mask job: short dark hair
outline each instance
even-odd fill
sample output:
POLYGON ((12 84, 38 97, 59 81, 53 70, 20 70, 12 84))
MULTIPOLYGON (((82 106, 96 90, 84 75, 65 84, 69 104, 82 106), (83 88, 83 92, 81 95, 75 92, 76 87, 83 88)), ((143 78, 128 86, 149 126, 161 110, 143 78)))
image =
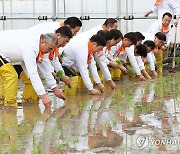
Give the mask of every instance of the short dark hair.
POLYGON ((135 33, 137 37, 138 41, 146 39, 145 38, 145 37, 142 33, 138 32, 135 32, 135 33))
POLYGON ((104 38, 105 36, 106 41, 114 39, 113 38, 112 33, 110 31, 104 30, 106 31, 102 30, 100 30, 96 33, 102 35, 104 38))
POLYGON ((79 27, 83 26, 82 25, 82 23, 79 18, 75 17, 68 17, 64 22, 65 25, 70 25, 68 26, 72 29, 78 26, 79 27))
POLYGON ((146 40, 143 44, 147 46, 148 47, 150 47, 153 51, 155 47, 155 43, 154 42, 150 40, 146 40))
POLYGON ((123 36, 120 30, 114 29, 110 30, 110 31, 112 35, 114 40, 118 40, 120 37, 122 40, 123 36))
POLYGON ((166 41, 166 37, 164 33, 160 32, 157 32, 155 35, 159 40, 166 41))
POLYGON ((56 30, 56 33, 58 33, 62 35, 64 37, 68 37, 69 39, 72 38, 73 34, 72 36, 72 32, 71 29, 67 26, 63 26, 59 28, 56 30))
POLYGON ((147 47, 145 45, 141 44, 137 46, 136 49, 136 53, 140 55, 141 56, 146 57, 147 55, 147 47))
POLYGON ((124 38, 126 38, 130 40, 135 46, 137 42, 137 37, 135 33, 133 32, 128 32, 130 33, 126 33, 124 36, 124 38))
POLYGON ((163 18, 166 16, 170 17, 171 18, 172 18, 172 14, 168 12, 167 12, 163 14, 163 18))
POLYGON ((112 18, 108 18, 108 20, 107 18, 103 25, 112 27, 113 25, 113 24, 117 23, 117 20, 112 18))
POLYGON ((91 42, 96 42, 98 46, 106 46, 106 41, 104 36, 103 38, 103 36, 99 34, 97 34, 93 35, 90 39, 91 42))

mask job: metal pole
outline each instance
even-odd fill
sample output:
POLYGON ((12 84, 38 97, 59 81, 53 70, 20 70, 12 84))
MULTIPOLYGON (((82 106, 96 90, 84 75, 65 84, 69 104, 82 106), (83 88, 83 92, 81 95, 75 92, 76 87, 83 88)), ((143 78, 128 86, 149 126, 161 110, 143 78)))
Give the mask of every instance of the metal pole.
MULTIPOLYGON (((117 16, 118 18, 121 14, 121 1, 119 0, 117 0, 117 16)), ((121 20, 118 20, 118 26, 120 30, 121 24, 121 20)))
POLYGON ((60 12, 59 11, 59 0, 57 0, 57 16, 59 17, 60 12))
MULTIPOLYGON (((4 15, 4 0, 2 0, 2 5, 3 17, 4 15)), ((3 30, 5 30, 5 24, 3 19, 3 30)))
MULTIPOLYGON (((81 16, 83 16, 83 0, 81 0, 81 16)), ((81 29, 83 32, 83 25, 81 29)), ((86 8, 87 6, 87 0, 86 1, 86 8)), ((82 22, 83 22, 83 21, 82 20, 82 22)))
MULTIPOLYGON (((10 16, 12 17, 12 0, 10 0, 10 16)), ((11 20, 11 29, 13 29, 12 19, 11 20)))
MULTIPOLYGON (((113 18, 119 20, 123 19, 124 20, 129 20, 142 19, 157 19, 157 17, 156 16, 152 17, 142 17, 138 16, 140 17, 136 16, 138 17, 129 16, 123 16, 121 17, 89 17, 88 21, 89 20, 93 19, 92 20, 97 19, 101 19, 105 20, 103 19, 113 18), (131 18, 133 17, 133 19, 131 18)), ((42 17, 44 16, 34 17, 6 17, 5 15, 6 19, 4 20, 10 20, 8 19, 12 20, 11 19, 15 20, 26 19, 32 19, 30 20, 35 19, 39 19, 37 18, 42 17)), ((56 19, 67 19, 67 17, 56 17, 56 19)), ((52 20, 52 17, 47 17, 47 20, 50 19, 52 20)), ((1 20, 5 21, 1 18, 5 16, 0 16, 0 20, 1 20)), ((87 18, 82 18, 85 19, 87 20, 87 18)), ((86 17, 88 17, 87 15, 86 17)), ((44 20, 46 20, 45 18, 44 20)))
MULTIPOLYGON (((128 16, 128 0, 126 0, 126 16, 128 16)), ((126 21, 126 32, 128 32, 128 21, 126 21)))
POLYGON ((106 1, 106 17, 108 17, 108 7, 107 0, 106 1))
MULTIPOLYGON (((35 19, 35 0, 33 0, 33 16, 35 19)), ((35 20, 33 20, 34 22, 34 26, 35 24, 35 20)))
POLYGON ((66 17, 66 11, 65 4, 65 0, 64 1, 64 17, 66 17))
POLYGON ((175 66, 175 62, 176 50, 176 46, 177 32, 177 25, 175 28, 175 34, 174 47, 173 57, 172 66, 172 72, 174 72, 175 66))
MULTIPOLYGON (((131 0, 131 14, 133 14, 133 0, 131 0)), ((131 31, 133 31, 133 19, 131 22, 131 31)))
POLYGON ((55 21, 56 21, 56 0, 52 0, 53 5, 52 3, 53 7, 51 8, 53 9, 53 13, 52 20, 55 21))

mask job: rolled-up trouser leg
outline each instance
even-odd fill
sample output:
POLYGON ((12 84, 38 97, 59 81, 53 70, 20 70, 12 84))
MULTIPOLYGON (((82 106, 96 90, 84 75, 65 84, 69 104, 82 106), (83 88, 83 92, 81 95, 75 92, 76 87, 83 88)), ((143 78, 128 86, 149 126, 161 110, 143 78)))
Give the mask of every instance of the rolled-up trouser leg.
POLYGON ((21 79, 24 85, 23 93, 22 102, 33 102, 37 100, 38 100, 38 96, 34 89, 30 80, 26 75, 23 70, 20 75, 20 79, 21 79))
POLYGON ((4 96, 5 100, 4 98, 4 106, 17 106, 17 99, 18 83, 18 76, 16 72, 11 63, 7 63, 3 64, 0 68, 0 76, 1 76, 3 80, 4 96))

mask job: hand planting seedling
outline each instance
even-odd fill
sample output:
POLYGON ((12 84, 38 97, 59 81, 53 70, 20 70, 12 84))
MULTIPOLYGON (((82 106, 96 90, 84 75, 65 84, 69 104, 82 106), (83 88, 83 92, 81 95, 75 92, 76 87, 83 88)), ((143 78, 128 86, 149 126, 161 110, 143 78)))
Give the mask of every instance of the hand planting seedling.
POLYGON ((115 60, 118 65, 122 65, 122 63, 119 58, 116 58, 115 60))

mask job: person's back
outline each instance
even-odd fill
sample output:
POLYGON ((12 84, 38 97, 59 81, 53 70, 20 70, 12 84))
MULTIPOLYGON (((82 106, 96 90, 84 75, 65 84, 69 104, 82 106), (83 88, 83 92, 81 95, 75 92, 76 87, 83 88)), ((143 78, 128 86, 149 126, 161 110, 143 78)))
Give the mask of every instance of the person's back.
POLYGON ((149 32, 140 32, 145 36, 145 40, 144 38, 143 42, 147 40, 151 40, 154 41, 154 34, 153 34, 149 32))
POLYGON ((28 30, 37 32, 42 33, 46 33, 51 32, 51 33, 55 31, 56 29, 60 28, 60 23, 58 22, 47 22, 45 23, 41 23, 36 25, 29 28, 28 30))
POLYGON ((112 18, 107 18, 109 19, 105 19, 107 20, 101 25, 96 26, 86 31, 88 33, 86 34, 89 38, 94 35, 99 31, 102 30, 106 30, 110 31, 112 29, 117 29, 117 20, 112 18))
POLYGON ((97 25, 99 26, 96 26, 86 31, 87 33, 88 31, 87 36, 88 34, 91 38, 91 36, 96 34, 99 30, 103 30, 102 25, 97 25))
POLYGON ((88 42, 90 38, 87 34, 87 32, 82 32, 84 33, 81 33, 76 36, 74 36, 64 48, 63 50, 65 55, 63 58, 63 60, 62 65, 70 67, 73 65, 77 65, 77 61, 76 57, 77 57, 81 58, 78 60, 85 58, 87 59, 83 59, 87 61, 88 51, 88 42), (77 54, 79 56, 76 56, 77 54))
POLYGON ((26 30, 5 30, 0 32, 0 41, 1 39, 0 48, 0 55, 3 57, 9 57, 11 60, 11 62, 17 62, 22 61, 22 51, 27 52, 29 51, 24 49, 27 49, 30 45, 35 48, 36 48, 38 42, 36 40, 40 39, 37 37, 35 37, 34 33, 28 33, 28 31, 26 30), (28 47, 27 45, 28 43, 28 47))

